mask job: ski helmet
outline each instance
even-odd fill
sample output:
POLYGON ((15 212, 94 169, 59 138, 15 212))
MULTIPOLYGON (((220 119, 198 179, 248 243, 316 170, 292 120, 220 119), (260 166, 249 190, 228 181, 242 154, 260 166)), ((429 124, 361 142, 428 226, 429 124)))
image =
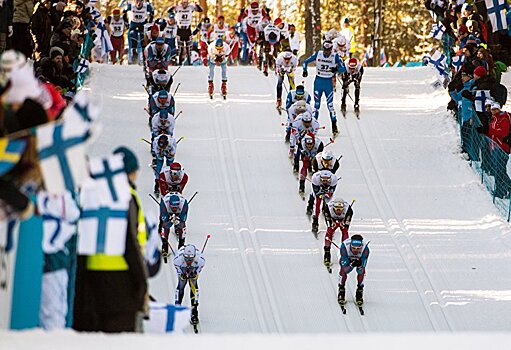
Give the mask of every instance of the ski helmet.
POLYGON ((216 40, 215 44, 215 48, 218 50, 222 50, 224 46, 224 44, 223 40, 219 38, 219 39, 216 40))
POLYGON ((303 98, 305 94, 305 90, 303 85, 298 85, 297 87, 296 85, 295 96, 297 100, 298 98, 298 100, 303 98))
POLYGON ((164 104, 167 101, 168 97, 168 92, 165 90, 160 90, 158 94, 158 101, 160 104, 164 104))
POLYGON ((334 29, 330 29, 325 36, 328 40, 332 40, 336 38, 337 36, 337 31, 334 29))
POLYGON ((347 42, 345 37, 341 35, 337 40, 337 43, 338 47, 342 47, 346 46, 346 44, 347 42))
POLYGON ((197 252, 197 250, 195 246, 191 244, 188 244, 184 247, 183 252, 183 256, 185 261, 187 262, 191 262, 195 259, 197 252))
POLYGON ((306 111, 301 114, 302 121, 305 123, 311 123, 312 121, 312 115, 307 111, 306 111))
POLYGON ((180 163, 175 162, 170 165, 170 174, 171 178, 179 178, 179 177, 182 173, 182 168, 180 163))
POLYGON ((169 142, 168 136, 164 134, 159 136, 157 143, 160 148, 166 148, 168 146, 169 142))
POLYGON ((358 60, 355 58, 351 58, 348 60, 348 64, 347 64, 349 69, 354 70, 357 68, 358 64, 358 60))
POLYGON ((121 12, 120 8, 114 8, 112 12, 112 15, 116 17, 120 16, 121 12))
POLYGON ((270 32, 268 36, 268 42, 271 44, 276 44, 278 40, 278 37, 276 33, 274 32, 270 32))
POLYGON ((289 60, 291 59, 293 55, 292 52, 288 51, 285 51, 283 54, 284 61, 285 60, 289 60))
POLYGON ((343 213, 345 206, 345 204, 343 200, 335 200, 333 204, 333 208, 334 212, 338 215, 340 215, 343 213))
POLYGON ((172 212, 176 212, 179 208, 181 200, 180 201, 180 196, 176 194, 171 194, 168 200, 169 205, 172 212))
POLYGON ((329 171, 326 171, 324 170, 320 172, 320 180, 323 185, 329 185, 331 181, 332 175, 333 174, 329 171))
POLYGON ((259 10, 259 3, 255 1, 253 1, 252 3, 251 1, 250 8, 253 10, 259 10))
POLYGON ((334 158, 332 152, 327 150, 327 151, 322 152, 321 161, 324 167, 328 168, 331 164, 332 163, 334 158))
POLYGON ((323 46, 323 50, 326 51, 331 51, 331 50, 333 46, 332 42, 330 40, 326 40, 325 42, 324 40, 323 46))
POLYGON ((350 242, 351 247, 354 248, 361 250, 361 249, 363 245, 363 238, 361 235, 357 234, 356 234, 352 236, 350 242))
POLYGON ((279 17, 274 20, 274 24, 275 26, 279 26, 279 25, 283 24, 283 20, 279 17))
POLYGON ((162 121, 167 121, 168 119, 168 111, 164 109, 162 109, 161 111, 160 109, 159 115, 159 119, 162 121))
POLYGON ((310 133, 307 133, 304 137, 304 142, 305 146, 308 150, 312 150, 312 149, 314 146, 315 142, 315 138, 314 134, 310 133))

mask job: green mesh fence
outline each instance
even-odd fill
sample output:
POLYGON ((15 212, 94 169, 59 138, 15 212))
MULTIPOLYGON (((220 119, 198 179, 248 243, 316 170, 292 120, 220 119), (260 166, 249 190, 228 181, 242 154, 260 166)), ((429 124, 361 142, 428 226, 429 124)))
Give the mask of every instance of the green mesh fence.
POLYGON ((509 154, 502 150, 498 144, 493 141, 484 134, 485 130, 477 114, 474 111, 472 122, 462 122, 459 112, 455 114, 460 128, 460 132, 462 152, 466 155, 472 167, 480 176, 481 183, 485 185, 492 195, 494 203, 498 209, 505 217, 510 222, 511 211, 510 200, 511 181, 510 177, 511 169, 508 164, 509 154))

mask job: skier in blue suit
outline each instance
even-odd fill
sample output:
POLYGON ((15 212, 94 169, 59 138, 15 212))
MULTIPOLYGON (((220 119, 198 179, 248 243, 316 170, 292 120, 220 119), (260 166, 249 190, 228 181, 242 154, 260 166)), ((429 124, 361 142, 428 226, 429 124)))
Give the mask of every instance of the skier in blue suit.
POLYGON ((327 100, 327 106, 329 110, 332 127, 332 132, 335 136, 338 132, 336 115, 333 104, 333 99, 334 95, 333 88, 332 79, 336 73, 342 74, 347 71, 344 64, 337 54, 332 52, 333 45, 331 41, 324 41, 322 51, 317 51, 303 62, 303 76, 304 78, 308 76, 307 65, 312 62, 316 61, 316 75, 314 83, 315 117, 318 120, 322 94, 323 96, 324 93, 327 100))

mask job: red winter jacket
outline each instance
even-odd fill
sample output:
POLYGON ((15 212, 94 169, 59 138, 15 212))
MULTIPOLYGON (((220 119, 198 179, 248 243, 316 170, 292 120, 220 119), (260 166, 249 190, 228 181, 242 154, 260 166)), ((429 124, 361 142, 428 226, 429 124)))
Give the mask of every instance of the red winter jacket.
POLYGON ((493 115, 490 122, 488 136, 500 146, 506 153, 510 153, 510 146, 502 140, 508 135, 510 126, 510 121, 509 114, 503 110, 499 114, 493 115))

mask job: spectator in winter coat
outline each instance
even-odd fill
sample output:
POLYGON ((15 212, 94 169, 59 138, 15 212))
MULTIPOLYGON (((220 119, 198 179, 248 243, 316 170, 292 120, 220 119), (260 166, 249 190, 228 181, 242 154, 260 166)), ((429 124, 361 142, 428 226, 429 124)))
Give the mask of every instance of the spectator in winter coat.
POLYGON ((31 29, 33 41, 35 46, 34 51, 34 59, 38 60, 49 55, 51 35, 52 30, 51 19, 49 10, 51 5, 51 0, 42 0, 38 5, 36 10, 32 18, 31 25, 31 29))
POLYGON ((32 39, 30 35, 29 24, 33 13, 34 5, 34 0, 14 0, 13 23, 13 33, 12 44, 13 48, 23 53, 27 57, 32 57, 32 39))
POLYGON ((63 16, 63 12, 66 5, 65 2, 60 1, 58 2, 53 4, 50 10, 51 23, 53 28, 56 28, 61 22, 63 16))
POLYGON ((58 47, 52 47, 50 50, 50 57, 42 60, 40 69, 37 74, 40 79, 47 81, 58 87, 62 89, 68 89, 72 87, 69 77, 66 76, 64 72, 64 64, 63 60, 64 54, 64 50, 58 47))
POLYGON ((495 196, 501 198, 508 198, 511 181, 506 171, 508 159, 509 159, 510 145, 504 139, 508 137, 510 126, 510 118, 508 113, 504 111, 501 111, 501 106, 496 102, 491 103, 491 109, 492 117, 490 122, 488 135, 494 142, 489 145, 494 162, 493 166, 495 173, 493 174, 495 178, 495 196))
POLYGON ((0 0, 0 55, 6 50, 7 42, 7 37, 11 37, 13 33, 12 19, 12 15, 9 6, 3 1, 5 0, 0 0))
POLYGON ((52 36, 50 41, 50 45, 51 47, 56 46, 62 47, 62 43, 65 43, 66 45, 70 45, 70 38, 73 25, 71 20, 69 19, 64 19, 55 30, 52 36))
POLYGON ((463 91, 469 91, 473 83, 472 76, 466 72, 461 72, 461 83, 459 87, 450 93, 452 98, 457 104, 460 114, 462 129, 461 127, 462 145, 462 151, 468 153, 471 159, 475 159, 477 157, 473 151, 469 149, 467 145, 473 144, 472 138, 472 127, 474 123, 474 118, 473 120, 474 113, 472 100, 463 96, 463 91))

